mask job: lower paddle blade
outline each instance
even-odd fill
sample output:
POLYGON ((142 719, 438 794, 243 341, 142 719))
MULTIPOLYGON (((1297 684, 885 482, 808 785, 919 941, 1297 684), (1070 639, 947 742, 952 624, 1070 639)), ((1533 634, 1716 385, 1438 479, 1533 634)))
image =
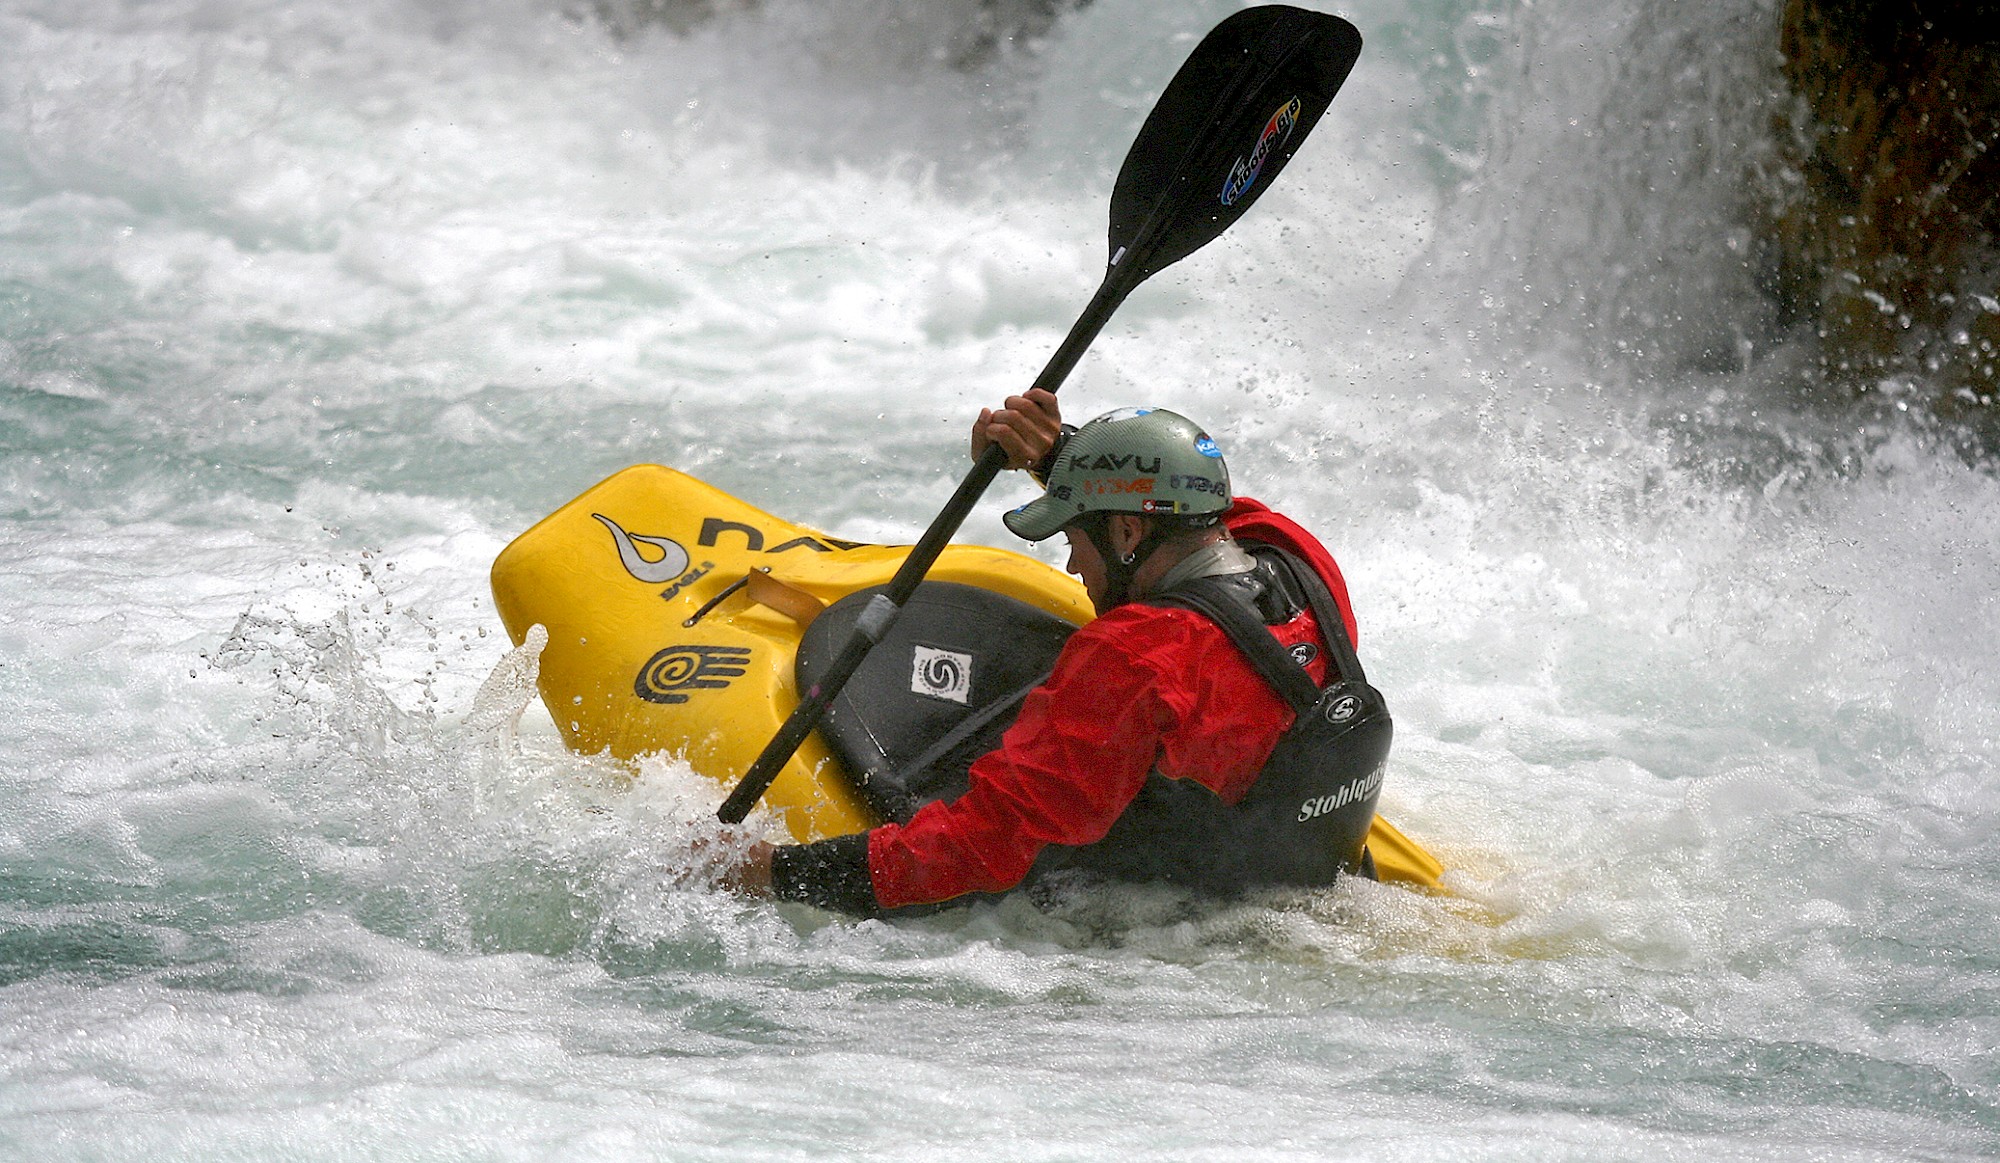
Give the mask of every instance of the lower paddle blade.
POLYGON ((1200 43, 1168 85, 1129 151, 1113 190, 1110 219, 1111 268, 1133 284, 1193 252, 1227 229, 1268 188, 1327 108, 1358 58, 1362 38, 1352 24, 1338 17, 1280 4, 1245 9, 1219 23, 1200 43))

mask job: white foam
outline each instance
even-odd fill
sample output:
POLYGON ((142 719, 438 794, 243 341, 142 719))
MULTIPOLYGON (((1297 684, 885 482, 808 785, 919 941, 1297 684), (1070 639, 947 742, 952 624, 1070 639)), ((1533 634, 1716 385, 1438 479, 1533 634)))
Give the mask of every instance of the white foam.
MULTIPOLYGON (((396 1155, 417 1141, 527 1156, 934 1154, 976 1140, 1005 1155, 1428 1152, 1477 1158, 1975 1155, 1993 1146, 1978 962, 1991 956, 1998 518, 1995 481, 1902 436, 1844 446, 1811 419, 1747 415, 1737 400, 1781 368, 1687 370, 1744 289, 1726 262, 1730 195, 1694 166, 1658 209, 1628 189, 1759 110, 1723 107, 1755 64, 1672 32, 1663 7, 1363 4, 1364 62, 1279 187, 1230 233, 1132 297, 1064 389, 1072 418, 1146 401, 1200 416, 1227 448, 1241 486, 1322 532, 1349 572, 1367 661, 1400 721, 1384 811, 1453 865, 1451 898, 1358 884, 1207 910, 1156 889, 1012 900, 891 926, 741 900, 712 886, 734 845, 710 817, 720 789, 668 756, 629 768, 564 752, 492 614, 484 574, 504 541, 612 468, 661 460, 837 535, 909 541, 957 482, 971 411, 1027 384, 1087 298, 1104 261, 1104 188, 1172 62, 1228 5, 1100 0, 1066 17, 1048 48, 965 73, 937 60, 965 26, 896 4, 730 6, 693 34, 611 33, 561 5, 26 4, 0 18, 0 69, 23 100, 0 140, 0 251, 27 304, 0 337, 0 800, 5 929, 0 1104, 48 1156, 396 1155), (1670 126, 1642 108, 1690 97, 1678 53, 1722 91, 1670 126), (1590 145, 1623 126, 1648 156, 1590 145)), ((1687 9, 1693 29, 1732 30, 1767 7, 1718 3, 1687 9)), ((965 528, 999 545, 1010 479, 965 528)))

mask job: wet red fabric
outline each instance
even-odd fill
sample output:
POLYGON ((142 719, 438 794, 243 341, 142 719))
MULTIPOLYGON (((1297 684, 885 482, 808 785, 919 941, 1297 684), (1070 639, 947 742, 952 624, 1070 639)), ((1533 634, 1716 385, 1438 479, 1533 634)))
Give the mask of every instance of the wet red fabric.
MULTIPOLYGON (((868 864, 876 900, 887 909, 946 900, 969 892, 1006 890, 1020 883, 1045 845, 1085 845, 1103 837, 1155 769, 1171 778, 1195 779, 1232 805, 1243 797, 1295 715, 1214 623, 1193 611, 1132 603, 1118 607, 1079 629, 1065 644, 1049 681, 1029 694, 1000 747, 972 764, 970 790, 955 801, 927 804, 906 825, 884 825, 869 833, 868 864)), ((1301 527, 1254 501, 1239 498, 1224 520, 1235 537, 1286 548, 1312 565, 1334 593, 1352 639, 1356 631, 1343 578, 1327 549, 1301 527)), ((1273 631, 1284 645, 1310 641, 1320 649, 1307 667, 1316 683, 1325 681, 1327 653, 1315 619, 1309 609, 1273 631)))

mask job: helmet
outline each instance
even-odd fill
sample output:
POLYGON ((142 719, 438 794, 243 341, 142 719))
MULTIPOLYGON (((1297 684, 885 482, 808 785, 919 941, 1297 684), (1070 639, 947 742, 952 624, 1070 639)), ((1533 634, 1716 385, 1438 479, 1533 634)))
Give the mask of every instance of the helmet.
POLYGON ((1143 516, 1213 517, 1231 508, 1228 472, 1216 443, 1192 421, 1172 411, 1150 408, 1126 408, 1100 416, 1069 435, 1058 450, 1047 479, 1045 495, 1003 516, 1008 529, 1027 540, 1042 541, 1089 513, 1124 513, 1143 516))

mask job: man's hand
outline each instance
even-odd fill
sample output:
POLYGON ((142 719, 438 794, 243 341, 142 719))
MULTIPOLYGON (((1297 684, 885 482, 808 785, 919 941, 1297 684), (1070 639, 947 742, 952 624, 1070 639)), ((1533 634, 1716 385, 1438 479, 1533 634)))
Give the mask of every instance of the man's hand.
POLYGON ((1061 418, 1055 395, 1044 389, 1030 389, 1025 395, 1009 396, 999 410, 982 409, 971 433, 971 455, 977 461, 992 444, 998 443, 1008 454, 1008 468, 1025 469, 1033 467, 1048 454, 1061 432, 1061 418))
POLYGON ((732 890, 758 896, 770 896, 772 883, 772 868, 775 846, 760 839, 744 852, 736 864, 724 871, 720 879, 722 885, 732 890))

